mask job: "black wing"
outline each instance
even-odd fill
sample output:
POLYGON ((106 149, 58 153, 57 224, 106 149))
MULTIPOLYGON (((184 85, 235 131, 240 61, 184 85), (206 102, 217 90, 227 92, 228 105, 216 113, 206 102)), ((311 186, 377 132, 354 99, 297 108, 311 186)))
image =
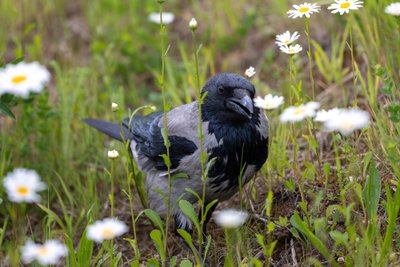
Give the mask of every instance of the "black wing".
MULTIPOLYGON (((130 133, 130 138, 134 140, 138 145, 139 149, 138 153, 142 153, 155 163, 155 168, 159 170, 167 170, 167 167, 161 155, 167 154, 167 152, 161 132, 161 128, 158 126, 161 119, 163 119, 163 112, 155 112, 146 116, 136 115, 132 118, 130 127, 128 127, 129 123, 129 119, 125 119, 123 123, 125 127, 129 128, 130 133)), ((195 152, 197 147, 193 142, 183 137, 171 135, 169 136, 171 169, 177 168, 182 158, 195 152)))

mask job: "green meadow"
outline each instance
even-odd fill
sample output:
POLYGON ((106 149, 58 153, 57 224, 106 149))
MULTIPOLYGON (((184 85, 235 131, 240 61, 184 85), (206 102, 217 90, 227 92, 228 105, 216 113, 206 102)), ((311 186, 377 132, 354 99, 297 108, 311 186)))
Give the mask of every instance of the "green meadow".
MULTIPOLYGON (((80 0, 0 0, 0 266, 43 266, 44 262, 24 260, 23 249, 30 240, 41 245, 48 240, 59 240, 66 251, 53 266, 205 266, 324 266, 400 266, 400 223, 398 217, 400 206, 400 11, 397 16, 384 11, 392 0, 364 0, 359 8, 341 15, 328 8, 335 0, 310 1, 321 8, 307 17, 288 18, 288 12, 304 1, 242 0, 197 1, 159 0, 80 0), (203 218, 196 218, 198 209, 207 210, 204 204, 177 203, 194 224, 194 235, 181 231, 175 235, 173 218, 162 220, 157 213, 148 208, 144 187, 145 177, 131 159, 128 144, 113 140, 86 125, 81 119, 90 118, 119 122, 135 113, 148 114, 154 110, 166 112, 175 107, 199 99, 199 90, 210 77, 222 71, 243 74, 252 65, 257 73, 248 78, 261 98, 268 94, 284 97, 284 104, 274 109, 263 110, 269 119, 269 159, 252 180, 228 201, 219 204, 216 213, 228 208, 243 209, 250 215, 241 227, 225 229, 211 220, 207 228, 207 241, 202 245, 203 218), (2 71, 21 62, 38 62, 49 71, 50 77, 41 91, 21 97, 9 90, 2 94, 2 71), (332 130, 325 124, 314 120, 311 115, 292 122, 293 116, 283 120, 282 113, 291 106, 298 108, 311 101, 318 102, 322 111, 334 108, 363 110, 369 122, 353 129, 351 120, 332 130), (17 168, 35 170, 46 187, 39 191, 40 201, 14 202, 4 180, 17 168), (97 221, 114 216, 128 227, 122 234, 98 243, 88 236, 88 227, 97 221), (286 54, 276 43, 276 36, 288 31, 301 35, 294 43, 303 47, 298 53, 286 54), (163 12, 163 24, 149 20, 149 14, 169 11, 175 16, 171 23, 163 12), (110 150, 117 150, 119 155, 115 160, 107 157, 110 150), (192 18, 197 19, 197 27, 188 27, 192 18), (186 239, 187 247, 182 245, 181 238, 186 239), (118 104, 118 109, 112 109, 112 103, 118 104)), ((20 76, 15 76, 14 83, 24 82, 20 76)), ((161 155, 167 163, 169 155, 161 155)))

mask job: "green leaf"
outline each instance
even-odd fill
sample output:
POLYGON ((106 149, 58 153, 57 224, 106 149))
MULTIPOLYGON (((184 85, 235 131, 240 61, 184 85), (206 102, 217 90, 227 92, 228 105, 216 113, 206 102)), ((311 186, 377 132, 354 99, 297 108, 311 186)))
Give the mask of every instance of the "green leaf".
POLYGON ((363 174, 364 178, 366 175, 368 166, 370 165, 370 162, 372 158, 372 154, 373 153, 369 152, 365 155, 364 159, 363 174))
POLYGON ((323 167, 323 172, 325 177, 328 177, 330 173, 331 167, 332 166, 328 163, 325 163, 323 167))
POLYGON ((289 179, 285 181, 284 184, 285 187, 288 191, 293 192, 295 191, 295 183, 293 179, 289 179))
POLYGON ((171 163, 170 159, 166 154, 162 154, 161 157, 163 158, 165 165, 169 168, 171 167, 171 163))
POLYGON ((154 243, 158 252, 160 255, 162 261, 164 262, 166 257, 165 254, 165 252, 163 248, 163 242, 162 238, 161 231, 157 229, 155 229, 151 231, 150 236, 154 243))
POLYGON ((196 259, 196 262, 199 263, 200 263, 200 259, 198 254, 193 244, 192 236, 186 231, 182 229, 177 229, 178 234, 182 236, 182 237, 185 241, 191 250, 196 259))
POLYGON ((180 179, 189 179, 190 177, 187 173, 181 172, 177 172, 179 173, 175 173, 172 177, 173 180, 180 179))
POLYGON ((4 103, 0 102, 0 112, 1 112, 10 117, 14 119, 15 120, 16 118, 14 114, 12 112, 4 103))
POLYGON ((147 267, 159 267, 160 265, 159 261, 157 260, 159 259, 153 258, 152 258, 148 260, 146 266, 147 267))
MULTIPOLYGON (((208 204, 205 209, 204 218, 205 221, 206 216, 211 208, 218 203, 218 199, 216 199, 211 202, 209 203, 208 204)), ((203 222, 203 217, 202 220, 203 222)))
POLYGON ((164 127, 161 129, 161 133, 164 141, 164 145, 167 147, 170 147, 170 141, 169 143, 168 133, 166 127, 164 127))
POLYGON ((64 224, 60 218, 56 213, 49 209, 45 206, 41 204, 37 203, 37 206, 45 212, 51 218, 55 220, 60 227, 64 230, 66 229, 64 224))
POLYGON ((334 230, 329 233, 329 234, 331 237, 335 242, 335 246, 343 245, 347 246, 349 237, 348 233, 346 232, 343 233, 337 230, 334 230))
POLYGON ((78 259, 79 266, 83 266, 89 263, 92 257, 93 250, 93 246, 94 244, 92 240, 88 239, 86 234, 86 230, 85 230, 79 242, 79 245, 77 251, 77 261, 78 259))
POLYGON ((180 200, 179 202, 179 206, 182 211, 192 222, 195 226, 197 230, 198 234, 201 234, 201 230, 200 225, 197 214, 191 203, 190 203, 186 200, 180 200))
POLYGON ((144 210, 145 215, 162 231, 163 231, 163 223, 159 215, 154 211, 150 209, 145 209, 147 210, 144 210))
POLYGON ((191 261, 187 259, 183 260, 180 264, 180 267, 193 267, 193 265, 191 261))
POLYGON ((273 201, 273 192, 270 190, 268 193, 266 200, 265 199, 266 214, 268 218, 271 216, 271 212, 273 201))
POLYGON ((377 211, 380 197, 381 193, 381 178, 375 166, 375 162, 371 162, 370 170, 369 171, 369 176, 368 174, 363 194, 363 201, 365 204, 366 209, 368 214, 370 218, 375 219, 376 219, 377 211))
POLYGON ((254 258, 250 258, 250 262, 256 267, 262 267, 264 266, 262 261, 261 261, 258 259, 254 258))
POLYGON ((315 234, 309 229, 307 225, 301 218, 298 213, 296 213, 291 217, 290 221, 293 226, 294 227, 304 235, 306 236, 306 237, 319 252, 330 262, 332 266, 338 266, 336 262, 333 260, 331 255, 330 254, 328 249, 320 239, 319 240, 315 234))
POLYGON ((171 267, 175 267, 175 266, 177 262, 177 256, 172 256, 171 258, 168 266, 171 267))

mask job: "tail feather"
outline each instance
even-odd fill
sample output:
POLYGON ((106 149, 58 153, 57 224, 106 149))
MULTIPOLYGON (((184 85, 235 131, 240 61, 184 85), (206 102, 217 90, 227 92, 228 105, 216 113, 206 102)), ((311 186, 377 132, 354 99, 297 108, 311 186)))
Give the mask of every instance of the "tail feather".
POLYGON ((125 126, 118 123, 114 123, 100 120, 96 119, 83 119, 83 121, 92 127, 105 134, 113 138, 122 142, 124 137, 125 140, 128 139, 128 130, 125 126))

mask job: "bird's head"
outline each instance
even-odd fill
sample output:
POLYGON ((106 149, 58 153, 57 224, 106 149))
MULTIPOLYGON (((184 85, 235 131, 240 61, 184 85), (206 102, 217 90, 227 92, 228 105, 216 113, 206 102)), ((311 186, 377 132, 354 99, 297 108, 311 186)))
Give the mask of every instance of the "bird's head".
POLYGON ((236 122, 249 120, 252 118, 255 108, 252 100, 255 94, 255 87, 246 79, 239 75, 231 73, 220 73, 209 79, 202 90, 202 95, 206 93, 207 94, 202 105, 204 119, 207 120, 207 117, 211 116, 221 120, 238 121, 236 122))

